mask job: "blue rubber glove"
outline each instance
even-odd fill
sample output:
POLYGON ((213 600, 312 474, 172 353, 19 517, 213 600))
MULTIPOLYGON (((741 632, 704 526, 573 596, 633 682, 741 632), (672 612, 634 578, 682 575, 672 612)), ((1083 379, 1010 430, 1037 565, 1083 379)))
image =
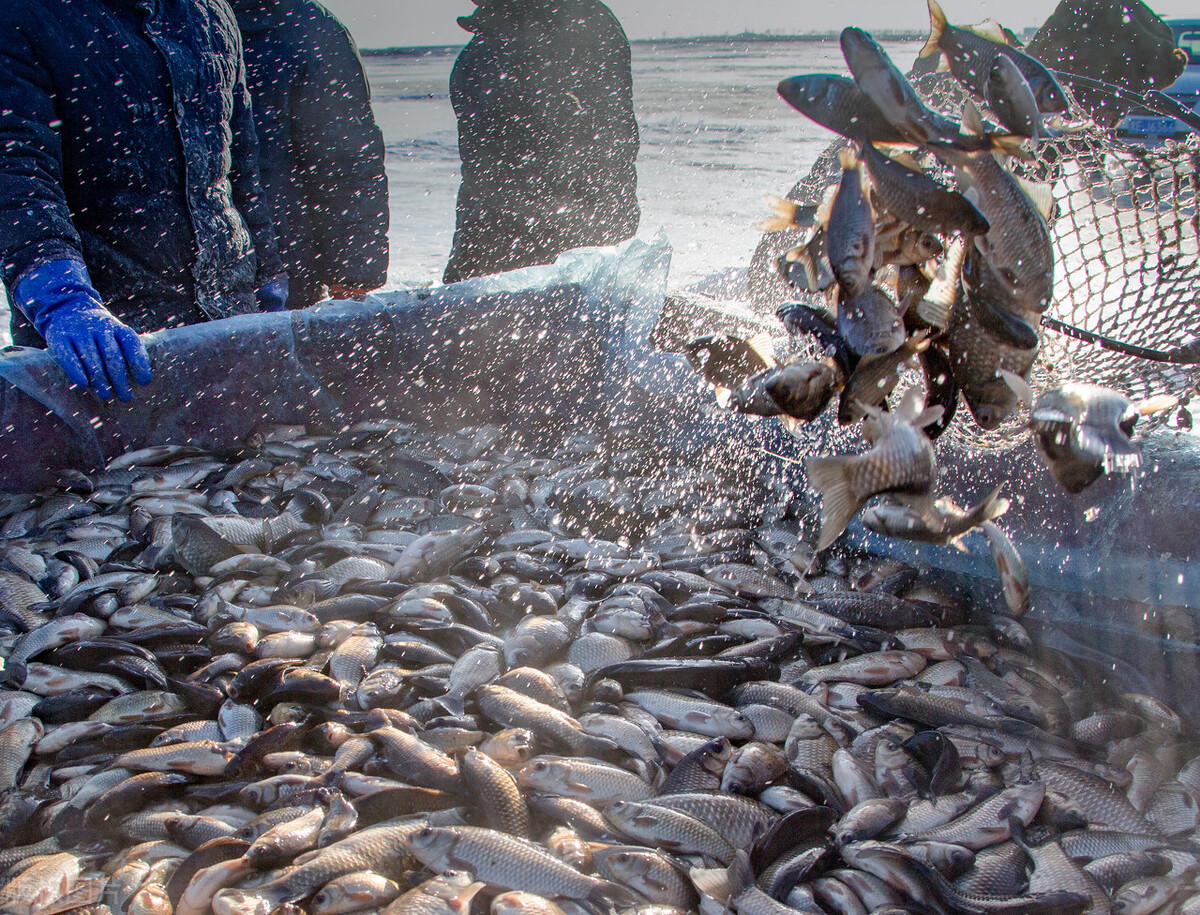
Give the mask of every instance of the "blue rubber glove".
POLYGON ((256 291, 256 299, 261 312, 281 312, 287 310, 287 301, 289 293, 289 282, 286 273, 262 284, 256 291))
POLYGON ((143 385, 150 382, 152 374, 148 355, 136 332, 115 318, 102 304, 83 263, 72 259, 61 259, 45 263, 27 272, 13 290, 15 303, 28 317, 71 382, 81 387, 90 387, 102 400, 110 400, 114 393, 124 403, 133 399, 129 377, 143 385))

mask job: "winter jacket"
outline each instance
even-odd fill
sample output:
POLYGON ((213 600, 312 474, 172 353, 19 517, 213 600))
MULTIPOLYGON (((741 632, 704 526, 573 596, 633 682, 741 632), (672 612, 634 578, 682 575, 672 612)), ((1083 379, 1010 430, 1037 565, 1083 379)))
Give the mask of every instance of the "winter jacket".
POLYGON ((456 60, 451 79, 451 97, 458 119, 462 176, 453 249, 445 276, 447 282, 532 265, 552 263, 560 253, 576 246, 614 244, 635 234, 639 222, 635 162, 640 142, 633 108, 630 48, 619 22, 599 0, 512 0, 485 6, 459 23, 476 34, 456 60))
POLYGON ((388 203, 383 140, 370 107, 370 91, 355 44, 341 22, 312 0, 234 0, 233 5, 243 34, 245 59, 260 146, 259 166, 274 220, 279 247, 291 281, 290 308, 307 307, 323 298, 323 284, 374 289, 385 283, 388 259, 388 203))
MULTIPOLYGON (((107 308, 140 332, 255 311, 255 286, 282 272, 268 209, 261 198, 255 138, 236 22, 225 0, 24 0, 0 4, 0 275, 10 292, 28 270, 51 259, 83 259, 107 308)), ((33 328, 14 310, 14 340, 20 344, 43 345, 33 328)))

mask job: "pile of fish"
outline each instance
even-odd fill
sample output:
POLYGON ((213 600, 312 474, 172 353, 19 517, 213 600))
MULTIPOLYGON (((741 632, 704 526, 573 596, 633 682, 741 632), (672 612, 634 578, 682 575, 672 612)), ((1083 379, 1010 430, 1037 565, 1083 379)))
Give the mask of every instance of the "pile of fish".
POLYGON ((978 426, 994 431, 1013 415, 1022 400, 1030 409, 1027 424, 1054 479, 1068 492, 1079 493, 1105 472, 1131 472, 1141 460, 1130 438, 1139 417, 1174 407, 1178 399, 1164 396, 1135 404, 1115 391, 1073 383, 1032 396, 1029 383, 1041 342, 1040 318, 1053 301, 1055 257, 1047 222, 1054 204, 1052 189, 1018 177, 1001 162, 1051 134, 1044 118, 1068 111, 1068 99, 1049 69, 1010 43, 1010 34, 999 28, 962 29, 949 25, 936 0, 929 0, 932 33, 921 55, 943 57, 951 74, 1002 122, 988 126, 968 100, 961 124, 929 108, 879 45, 862 29, 845 28, 840 43, 853 78, 831 74, 798 75, 779 84, 781 96, 809 118, 853 142, 840 151, 842 176, 816 208, 772 198, 777 217, 762 224, 764 231, 806 228, 805 241, 785 257, 782 269, 801 291, 818 296, 818 304, 790 303, 778 313, 788 333, 806 342, 786 359, 777 360, 768 334, 746 341, 722 334, 700 337, 686 348, 695 369, 717 388, 719 402, 743 413, 777 417, 792 430, 821 416, 839 391, 838 421, 845 426, 862 420, 870 454, 808 460, 809 481, 824 497, 821 549, 833 543, 870 497, 886 496, 863 520, 869 529, 892 536, 955 545, 969 531, 982 527, 994 550, 1009 552, 993 522, 1008 506, 998 493, 969 510, 935 494, 936 462, 932 444, 953 420, 961 394, 978 426), (909 399, 915 407, 887 414, 889 397, 916 362, 924 372, 924 393, 909 399), (825 355, 818 362, 805 358, 812 338, 825 355), (953 169, 963 193, 944 182, 946 170, 953 169))
POLYGON ((0 509, 0 621, 6 685, 0 695, 0 910, 7 915, 265 915, 269 912, 540 915, 591 913, 960 913, 1200 911, 1195 883, 1200 765, 1194 735, 1164 703, 1096 681, 1070 657, 1036 657, 1019 622, 972 605, 896 563, 816 551, 784 522, 766 523, 726 496, 738 482, 673 464, 663 455, 578 434, 540 450, 489 427, 434 434, 399 423, 374 423, 335 433, 288 427, 261 430, 238 452, 216 455, 174 445, 127 454, 96 474, 66 473, 59 488, 5 499, 0 509))

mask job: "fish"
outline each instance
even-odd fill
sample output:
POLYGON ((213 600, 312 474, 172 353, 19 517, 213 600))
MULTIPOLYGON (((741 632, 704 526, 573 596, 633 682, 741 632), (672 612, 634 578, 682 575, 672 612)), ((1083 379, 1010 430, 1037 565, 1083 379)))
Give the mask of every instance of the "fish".
POLYGON ((600 807, 624 800, 646 800, 655 794, 654 787, 634 774, 613 765, 586 760, 560 757, 537 757, 517 772, 517 781, 523 787, 586 801, 600 807))
MULTIPOLYGON (((964 153, 954 150, 939 150, 938 155, 963 170, 971 183, 967 196, 988 220, 989 228, 986 234, 974 238, 974 244, 991 268, 989 275, 1006 296, 1004 303, 1010 310, 1043 314, 1053 301, 1055 259, 1047 221, 1053 208, 1053 192, 1050 186, 1020 181, 989 152, 964 153)), ((978 111, 968 102, 964 115, 963 128, 977 133, 983 129, 978 111)))
POLYGON ((822 526, 817 549, 827 549, 844 530, 849 521, 872 495, 891 492, 923 496, 929 493, 937 474, 936 458, 929 440, 919 428, 928 421, 915 398, 906 398, 907 405, 893 414, 870 411, 864 421, 864 429, 873 448, 866 455, 823 458, 808 458, 805 463, 811 485, 822 494, 822 526))
POLYGON ((1009 142, 1007 138, 996 138, 979 131, 973 136, 965 136, 957 123, 927 107, 886 53, 870 35, 861 29, 849 27, 842 30, 840 42, 844 57, 859 88, 908 143, 965 151, 980 151, 994 148, 1003 151, 1014 151, 1020 147, 1009 142))
POLYGON ((791 106, 818 124, 849 139, 886 144, 898 144, 906 142, 907 137, 880 110, 852 78, 834 74, 809 74, 782 80, 778 86, 778 94, 791 106))
POLYGON ((838 332, 857 356, 886 356, 894 353, 902 347, 905 341, 904 325, 897 304, 890 295, 878 286, 869 285, 857 295, 839 300, 837 322, 838 332))
MULTIPOLYGON (((1019 399, 1005 373, 1027 379, 1038 356, 1039 347, 1025 348, 1011 345, 990 332, 979 316, 982 309, 973 297, 969 296, 955 309, 944 339, 952 374, 974 418, 981 428, 989 431, 997 429, 1015 411, 1019 399)), ((1037 337, 1039 332, 1030 325, 1037 337)))
POLYGON ((872 188, 883 208, 905 224, 926 232, 947 235, 957 233, 968 238, 986 234, 990 227, 988 220, 973 203, 957 192, 949 189, 923 172, 881 152, 872 143, 863 143, 861 157, 870 178, 872 188))
POLYGON ((533 843, 491 830, 474 827, 456 827, 444 828, 426 827, 411 834, 405 841, 405 849, 436 872, 465 868, 477 881, 503 889, 523 888, 523 891, 551 897, 558 896, 605 905, 611 901, 632 904, 633 894, 624 888, 581 873, 561 862, 533 843))
POLYGON ((986 98, 989 108, 1007 129, 1014 134, 1037 141, 1046 136, 1046 128, 1043 121, 1043 116, 1032 88, 1012 58, 1003 53, 996 57, 987 79, 986 98))
POLYGON ((741 713, 732 707, 660 690, 643 689, 627 693, 624 698, 653 716, 668 727, 685 727, 694 733, 712 737, 726 737, 732 740, 748 740, 754 737, 754 725, 741 713))
POLYGON ((975 507, 964 510, 947 499, 938 499, 933 504, 931 512, 923 512, 897 501, 884 502, 867 508, 862 515, 863 524, 869 530, 886 536, 941 545, 957 545, 961 539, 987 522, 994 521, 1005 513, 1009 506, 1009 500, 999 495, 1002 488, 998 487, 975 507))
POLYGON ((790 335, 813 335, 821 347, 834 362, 843 375, 848 376, 857 364, 858 356, 839 332, 835 320, 822 308, 815 308, 802 302, 781 306, 777 314, 790 335))
POLYGON ((780 412, 791 418, 810 423, 822 414, 836 392, 844 386, 845 378, 839 365, 830 358, 819 362, 791 363, 772 372, 764 381, 763 388, 780 412))
POLYGON ((910 336, 893 352, 880 355, 864 355, 843 387, 839 405, 838 418, 843 425, 852 423, 864 417, 866 408, 879 407, 895 389, 904 370, 912 367, 913 363, 930 345, 928 332, 922 330, 910 336))
POLYGON ((750 378, 766 370, 774 368, 776 364, 770 337, 759 336, 748 339, 741 339, 725 334, 704 335, 687 343, 684 348, 685 355, 695 371, 716 388, 731 391, 741 387, 750 378))
POLYGON ((875 215, 869 197, 867 180, 860 161, 852 149, 844 148, 838 152, 842 174, 836 195, 832 199, 827 222, 826 239, 829 262, 840 287, 843 298, 852 299, 860 295, 868 288, 875 263, 875 215))
MULTIPOLYGON (((84 516, 75 492, 46 504, 47 534, 8 516, 11 574, 23 578, 67 554, 67 531, 113 537, 89 573, 38 613, 60 614, 27 631, 19 619, 0 616, 0 643, 28 668, 0 691, 0 867, 10 888, 39 885, 55 855, 69 877, 38 912, 53 915, 104 904, 125 915, 264 915, 386 910, 391 915, 459 915, 489 885, 498 914, 572 915, 581 905, 678 915, 722 897, 749 911, 919 908, 995 913, 1077 907, 1085 894, 1042 881, 1026 891, 1024 841, 1048 872, 1081 888, 1093 858, 1109 892, 1197 860, 1185 838, 1198 827, 1190 727, 1168 703, 1092 680, 1052 646, 1033 658, 1028 633, 973 599, 948 596, 914 570, 817 552, 805 533, 733 507, 725 472, 694 470, 638 445, 612 454, 588 434, 574 433, 547 455, 484 428, 449 434, 382 422, 330 434, 297 428, 263 430, 234 464, 201 452, 94 479, 100 498, 84 516), (241 550, 195 574, 143 552, 168 527, 177 504, 219 512, 209 530, 241 550), (646 519, 619 542, 584 535, 590 519, 563 511, 581 485, 591 494, 618 489, 646 519), (392 580, 391 568, 420 536, 476 524, 486 536, 460 557, 392 580), (1037 817, 1021 830, 1039 785, 1046 789, 1037 817), (116 680, 59 692, 57 686, 100 676, 116 680), (267 526, 259 516, 284 510, 298 518, 267 526), (1057 843, 1048 841, 1044 822, 1067 824, 1057 843), (16 687, 50 685, 46 698, 16 687)), ((920 408, 915 391, 864 419, 873 443, 920 408)), ((963 521, 933 491, 883 503, 963 521)), ((836 330, 815 312, 786 312, 838 348, 836 330)), ((1124 899, 1135 909, 1158 897, 1155 884, 1134 884, 1124 899)))
POLYGON ((1045 390, 1033 404, 1030 414, 1030 425, 1044 462, 1058 485, 1072 494, 1082 492, 1104 473, 1128 473, 1140 466, 1140 452, 1130 439, 1139 418, 1171 407, 1175 401, 1172 397, 1156 398, 1136 404, 1117 392, 1096 386, 1072 383, 1045 390))
POLYGON ((653 904, 691 911, 699 905, 699 898, 694 886, 679 863, 663 854, 637 846, 616 845, 599 850, 592 855, 597 872, 608 880, 629 887, 653 904))
POLYGON ((1028 572, 1024 562, 1008 535, 990 520, 979 525, 988 541, 1001 583, 1006 604, 1013 617, 1020 618, 1027 612, 1031 604, 1031 592, 1028 572))
POLYGON ((1062 113, 1068 109, 1067 96, 1051 71, 1038 60, 1007 44, 992 40, 973 31, 950 25, 937 0, 928 0, 931 25, 929 36, 918 57, 929 57, 940 53, 944 55, 955 78, 977 95, 986 98, 991 75, 998 57, 1004 57, 1011 61, 1026 80, 1041 112, 1048 114, 1062 113))

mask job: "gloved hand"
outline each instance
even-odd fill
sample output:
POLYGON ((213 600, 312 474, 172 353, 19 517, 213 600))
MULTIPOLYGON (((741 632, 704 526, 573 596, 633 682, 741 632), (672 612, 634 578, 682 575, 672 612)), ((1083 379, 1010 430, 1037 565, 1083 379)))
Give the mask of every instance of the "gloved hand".
POLYGON ((256 291, 256 299, 261 312, 281 312, 287 310, 287 301, 289 293, 289 282, 286 273, 281 275, 262 284, 256 291))
POLYGON ((150 383, 152 374, 148 355, 136 332, 113 316, 102 304, 83 263, 69 258, 47 262, 26 273, 13 289, 15 303, 28 317, 71 382, 81 387, 90 387, 101 400, 110 400, 114 392, 120 401, 128 402, 133 398, 129 377, 143 385, 150 383))

